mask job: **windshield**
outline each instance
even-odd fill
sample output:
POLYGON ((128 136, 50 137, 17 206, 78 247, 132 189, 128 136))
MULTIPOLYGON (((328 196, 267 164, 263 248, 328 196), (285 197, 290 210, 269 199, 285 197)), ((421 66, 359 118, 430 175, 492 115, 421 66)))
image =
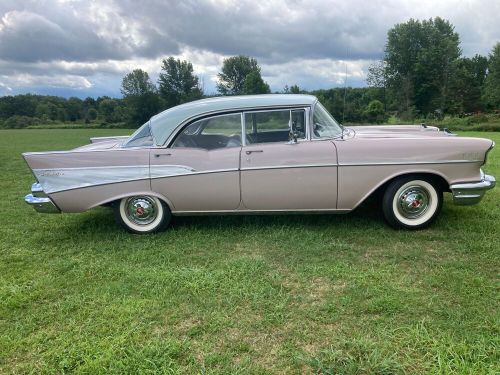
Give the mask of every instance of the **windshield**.
POLYGON ((317 101, 314 108, 313 121, 313 132, 314 138, 333 138, 341 136, 343 130, 341 126, 335 120, 325 108, 317 101))
POLYGON ((123 147, 136 147, 149 146, 153 146, 154 144, 153 138, 150 129, 150 120, 144 124, 132 134, 128 140, 123 145, 123 147))

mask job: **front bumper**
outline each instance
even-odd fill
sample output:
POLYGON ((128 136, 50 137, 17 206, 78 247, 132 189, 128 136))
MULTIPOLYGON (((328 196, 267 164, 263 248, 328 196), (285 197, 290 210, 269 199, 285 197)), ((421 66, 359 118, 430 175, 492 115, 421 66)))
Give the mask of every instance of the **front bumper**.
POLYGON ((483 197, 486 191, 495 187, 496 183, 495 177, 481 173, 482 177, 481 182, 468 183, 464 183, 454 184, 450 186, 453 196, 454 203, 460 205, 473 205, 479 203, 483 197))
POLYGON ((51 199, 45 194, 40 184, 35 182, 32 186, 32 193, 25 196, 24 201, 29 205, 33 207, 37 212, 44 213, 59 213, 61 212, 51 199))

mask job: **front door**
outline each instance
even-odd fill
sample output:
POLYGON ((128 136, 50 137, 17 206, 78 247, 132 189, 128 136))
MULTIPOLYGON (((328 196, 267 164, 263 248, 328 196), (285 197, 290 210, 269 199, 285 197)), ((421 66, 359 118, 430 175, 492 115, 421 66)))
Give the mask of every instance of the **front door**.
POLYGON ((240 203, 239 168, 241 145, 241 114, 237 113, 206 118, 192 123, 182 130, 173 142, 172 147, 152 149, 150 159, 150 173, 152 190, 165 196, 173 206, 173 212, 203 212, 232 210, 237 209, 240 203))
POLYGON ((249 112, 245 113, 245 133, 246 143, 241 152, 241 194, 243 206, 251 210, 261 211, 284 210, 311 210, 336 209, 337 199, 337 161, 335 145, 331 142, 323 140, 313 141, 308 140, 307 109, 249 112), (288 140, 290 132, 296 138, 296 142, 288 140))

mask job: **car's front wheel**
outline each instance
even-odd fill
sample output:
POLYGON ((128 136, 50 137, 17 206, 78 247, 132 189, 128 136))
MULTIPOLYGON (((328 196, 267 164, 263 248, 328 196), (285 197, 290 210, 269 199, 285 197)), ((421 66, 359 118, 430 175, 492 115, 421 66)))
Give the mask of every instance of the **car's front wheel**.
POLYGON ((385 191, 383 199, 383 209, 384 215, 388 223, 394 228, 417 229, 421 229, 429 226, 439 213, 441 209, 443 200, 442 192, 432 180, 421 177, 403 177, 397 179, 389 184, 385 191))
POLYGON ((154 233, 163 230, 169 225, 172 216, 170 210, 166 204, 156 197, 143 195, 145 196, 134 196, 124 198, 117 202, 114 207, 115 217, 118 223, 131 233, 142 234, 154 233))

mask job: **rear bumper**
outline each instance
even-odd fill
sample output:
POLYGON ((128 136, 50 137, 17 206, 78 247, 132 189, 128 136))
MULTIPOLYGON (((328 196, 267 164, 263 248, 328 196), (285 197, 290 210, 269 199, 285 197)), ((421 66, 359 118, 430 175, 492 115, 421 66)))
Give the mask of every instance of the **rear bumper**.
POLYGON ((60 210, 48 196, 44 193, 42 188, 39 183, 34 183, 32 186, 32 193, 25 196, 24 201, 29 205, 33 207, 37 212, 44 213, 60 213, 60 210))
POLYGON ((483 197, 486 191, 495 187, 496 183, 496 179, 490 175, 486 175, 482 173, 482 178, 480 182, 468 183, 464 183, 454 184, 450 186, 453 196, 454 203, 460 205, 473 205, 479 203, 483 197))

